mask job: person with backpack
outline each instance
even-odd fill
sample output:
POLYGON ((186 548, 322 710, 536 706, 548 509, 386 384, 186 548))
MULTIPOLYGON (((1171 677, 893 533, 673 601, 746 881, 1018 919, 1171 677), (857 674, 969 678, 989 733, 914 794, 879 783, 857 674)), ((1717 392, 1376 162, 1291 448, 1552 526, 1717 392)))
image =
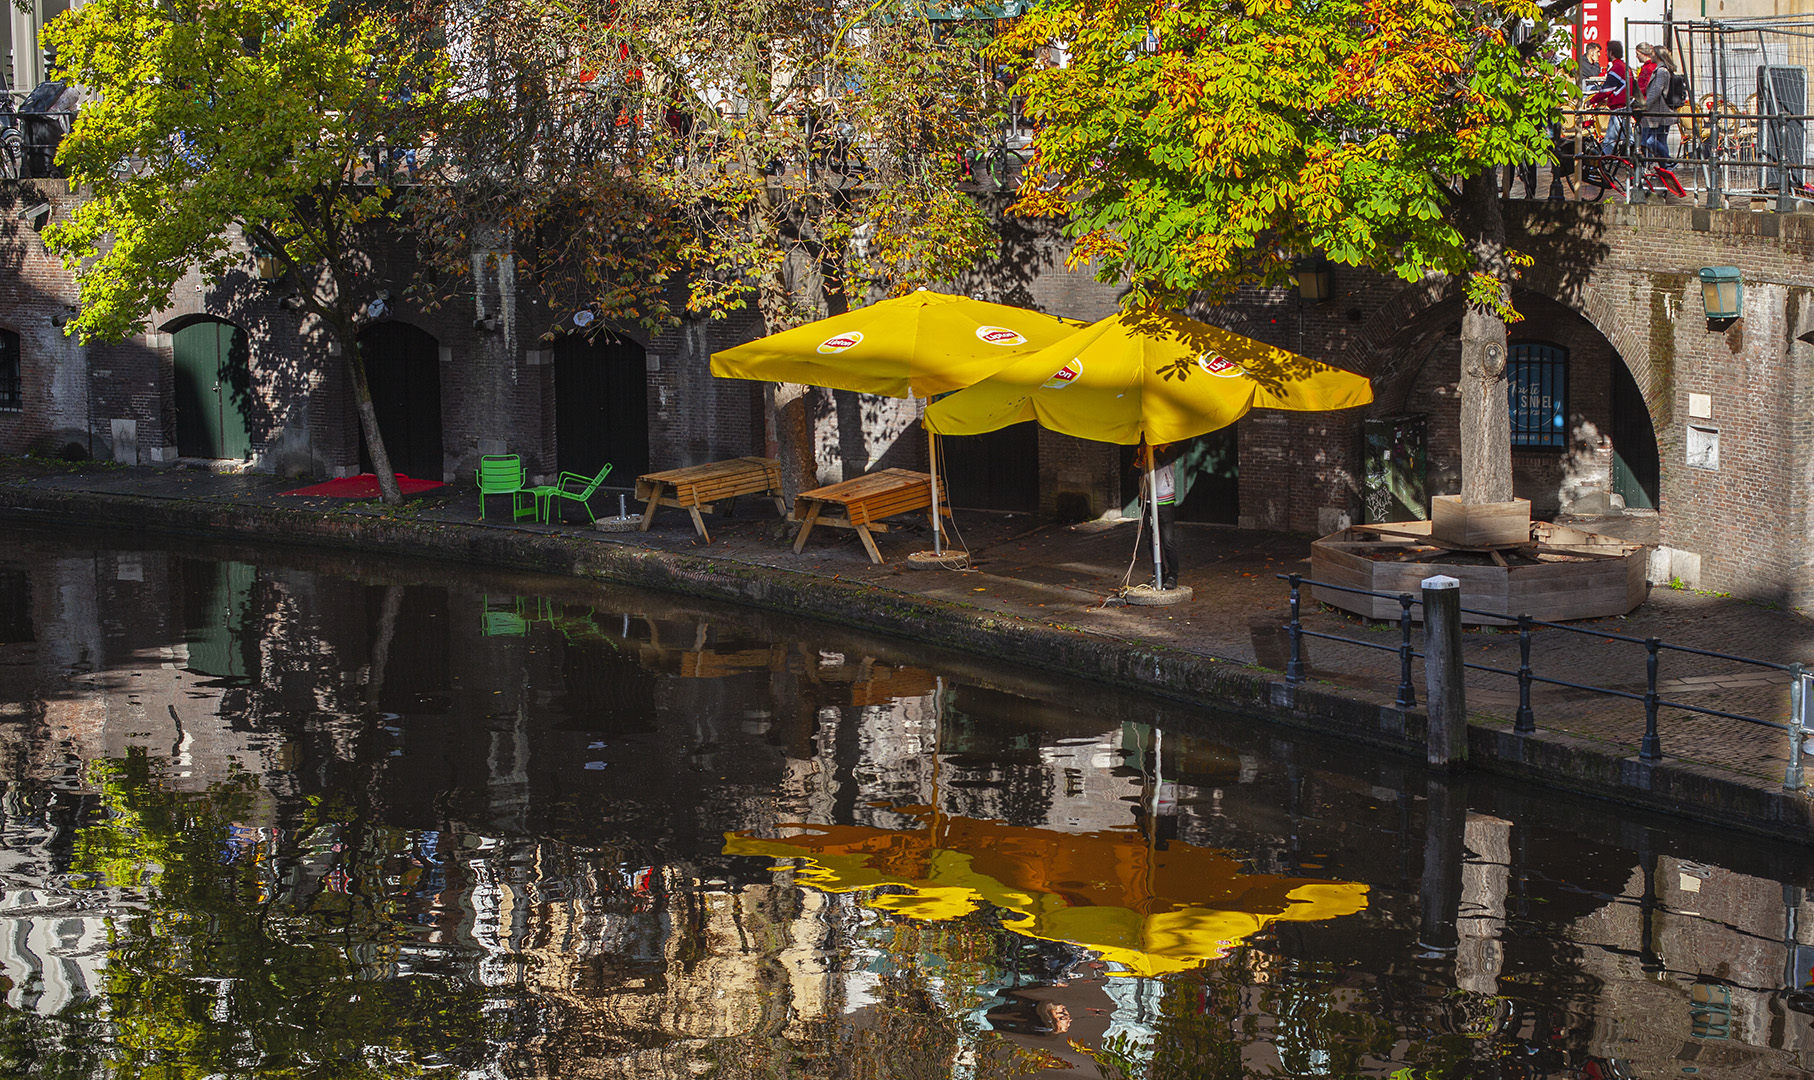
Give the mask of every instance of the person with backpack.
POLYGON ((1649 72, 1648 79, 1641 73, 1638 80, 1642 90, 1642 104, 1635 109, 1640 127, 1640 145, 1644 154, 1663 167, 1670 165, 1669 134, 1678 121, 1677 107, 1670 102, 1670 91, 1677 77, 1672 54, 1668 48, 1659 46, 1651 50, 1645 68, 1649 72))

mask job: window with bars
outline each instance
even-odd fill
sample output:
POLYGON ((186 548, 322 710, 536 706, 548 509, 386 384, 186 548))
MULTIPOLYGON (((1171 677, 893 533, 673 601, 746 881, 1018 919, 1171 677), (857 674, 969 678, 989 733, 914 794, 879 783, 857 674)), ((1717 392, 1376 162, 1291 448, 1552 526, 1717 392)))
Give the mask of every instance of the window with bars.
POLYGON ((1568 356, 1566 348, 1546 343, 1525 342, 1511 345, 1507 367, 1508 397, 1511 425, 1511 445, 1515 447, 1564 449, 1567 444, 1567 400, 1568 356))
POLYGON ((21 409, 23 405, 21 378, 22 374, 19 338, 16 333, 0 328, 0 409, 21 409))

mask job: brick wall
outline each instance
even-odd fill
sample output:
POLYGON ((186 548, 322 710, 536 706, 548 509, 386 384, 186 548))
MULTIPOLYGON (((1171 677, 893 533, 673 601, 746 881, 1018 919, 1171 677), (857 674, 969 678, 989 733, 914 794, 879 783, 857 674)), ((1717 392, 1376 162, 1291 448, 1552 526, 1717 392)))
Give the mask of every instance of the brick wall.
MULTIPOLYGON (((1661 542, 1699 560, 1701 585, 1763 599, 1814 602, 1808 551, 1814 532, 1813 353, 1800 336, 1814 331, 1814 216, 1679 207, 1508 202, 1513 244, 1536 257, 1516 296, 1527 318, 1513 327, 1514 340, 1551 341, 1570 350, 1570 447, 1563 453, 1518 453, 1516 485, 1546 513, 1609 485, 1612 370, 1625 363, 1647 404, 1661 454, 1661 542), (1707 326, 1694 272, 1705 265, 1739 265, 1746 279, 1746 317, 1729 327, 1707 326), (1686 462, 1689 424, 1719 430, 1718 468, 1695 467, 1686 462), (1689 394, 1707 396, 1710 417, 1689 417, 1689 394)), ((140 340, 82 348, 50 325, 76 299, 69 279, 18 215, 21 199, 47 199, 65 213, 69 196, 29 184, 0 195, 0 324, 21 334, 27 407, 0 415, 0 451, 116 453, 115 432, 136 433, 135 460, 168 461, 175 447, 169 332, 199 317, 229 319, 248 333, 260 405, 253 420, 253 467, 284 472, 346 473, 359 458, 346 366, 320 331, 277 303, 281 296, 242 273, 212 288, 188 278, 140 340)), ((1238 426, 1241 522, 1254 527, 1321 533, 1358 511, 1359 421, 1369 414, 1429 413, 1432 491, 1456 491, 1459 474, 1455 412, 1458 304, 1442 281, 1410 283, 1336 266, 1332 300, 1302 306, 1290 289, 1250 289, 1192 311, 1209 322, 1372 376, 1378 401, 1341 414, 1253 413, 1238 426)), ((557 471, 554 374, 546 334, 571 313, 550 311, 516 275, 506 239, 494 240, 460 293, 431 308, 396 297, 394 317, 433 335, 440 348, 445 475, 470 476, 478 453, 500 448, 523 454, 537 476, 557 471)), ((761 336, 760 318, 746 312, 636 341, 644 347, 651 467, 661 468, 762 451, 773 440, 759 385, 710 377, 710 352, 761 336)), ((995 258, 955 284, 956 291, 1090 320, 1113 311, 1121 290, 1063 266, 1067 246, 1050 223, 1008 219, 995 258)), ((878 466, 924 467, 916 405, 821 392, 808 397, 821 482, 878 466)), ((1124 501, 1119 449, 1042 432, 1039 441, 1040 504, 1047 513, 1112 514, 1124 501)), ((406 248, 374 244, 372 281, 407 281, 413 269, 406 248)))
POLYGON ((0 410, 0 453, 60 454, 67 448, 86 456, 90 448, 90 385, 87 350, 52 323, 67 318, 77 298, 72 279, 43 248, 36 229, 64 214, 71 203, 64 182, 30 181, 0 187, 0 327, 18 334, 20 344, 22 408, 0 410), (49 217, 20 218, 22 212, 45 203, 52 207, 49 217))

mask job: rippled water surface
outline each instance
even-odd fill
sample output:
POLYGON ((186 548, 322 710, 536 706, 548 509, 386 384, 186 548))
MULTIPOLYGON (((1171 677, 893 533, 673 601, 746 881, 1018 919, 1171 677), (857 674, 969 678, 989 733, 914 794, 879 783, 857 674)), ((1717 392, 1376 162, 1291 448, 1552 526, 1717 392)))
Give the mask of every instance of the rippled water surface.
POLYGON ((341 555, 11 529, 0 541, 0 1074, 39 1077, 1002 1077, 1020 1075, 1107 1077, 1797 1077, 1814 1067, 1810 853, 1482 780, 1450 784, 1332 741, 798 620, 579 583, 341 555))

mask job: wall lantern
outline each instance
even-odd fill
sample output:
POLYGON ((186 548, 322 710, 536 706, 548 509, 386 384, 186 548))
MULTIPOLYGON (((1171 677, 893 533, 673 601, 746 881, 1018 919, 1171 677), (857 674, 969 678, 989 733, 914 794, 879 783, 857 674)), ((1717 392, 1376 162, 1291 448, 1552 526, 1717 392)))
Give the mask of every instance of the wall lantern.
POLYGON ((1298 259, 1293 262, 1293 277, 1301 301, 1321 302, 1331 298, 1331 274, 1327 260, 1320 255, 1314 257, 1298 259))
POLYGON ((257 277, 260 282, 269 285, 274 285, 281 279, 283 272, 281 264, 275 256, 254 250, 254 258, 257 277))
POLYGON ((1741 316, 1743 301, 1743 286, 1740 270, 1732 266, 1703 267, 1699 271, 1706 317, 1710 320, 1732 320, 1741 316))

